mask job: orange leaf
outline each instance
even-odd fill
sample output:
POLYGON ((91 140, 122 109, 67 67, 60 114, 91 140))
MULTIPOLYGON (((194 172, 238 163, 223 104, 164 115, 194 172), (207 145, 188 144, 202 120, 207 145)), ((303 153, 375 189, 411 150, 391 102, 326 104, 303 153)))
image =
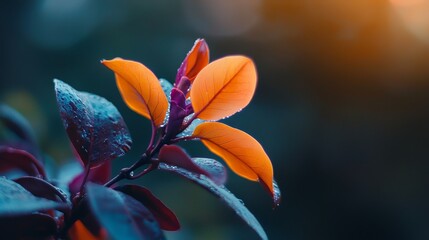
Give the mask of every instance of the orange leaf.
POLYGON ((248 105, 255 91, 257 79, 256 69, 252 60, 243 56, 228 56, 215 61, 206 66, 197 76, 191 88, 190 95, 193 108, 196 116, 201 119, 206 120, 218 120, 232 115, 248 105))
POLYGON ((263 185, 267 185, 266 186, 273 196, 274 195, 273 182, 273 168, 269 158, 258 141, 248 134, 240 130, 231 127, 222 123, 216 122, 206 122, 198 125, 192 136, 200 139, 205 146, 212 152, 221 157, 235 173, 247 179, 254 181, 261 181, 263 185))
POLYGON ((100 240, 105 239, 108 237, 101 237, 103 236, 98 237, 94 236, 85 226, 79 219, 78 221, 76 221, 70 229, 68 233, 69 233, 69 238, 72 240, 79 240, 83 239, 88 240, 100 240))
POLYGON ((193 47, 185 59, 184 62, 186 65, 185 70, 185 74, 183 74, 189 78, 191 82, 195 79, 197 75, 209 62, 209 49, 207 44, 204 39, 197 39, 193 47))
POLYGON ((111 60, 103 60, 102 63, 110 69, 115 72, 116 80, 118 88, 125 102, 132 110, 149 119, 152 120, 156 127, 162 124, 168 108, 168 101, 157 78, 151 70, 150 70, 142 64, 134 61, 126 60, 120 58, 116 58, 111 60))

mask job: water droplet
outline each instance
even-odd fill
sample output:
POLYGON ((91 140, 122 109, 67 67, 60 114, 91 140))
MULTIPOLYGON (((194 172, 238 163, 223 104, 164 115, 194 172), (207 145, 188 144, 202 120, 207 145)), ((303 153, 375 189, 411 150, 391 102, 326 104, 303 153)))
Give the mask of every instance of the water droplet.
POLYGON ((170 114, 170 104, 169 104, 165 117, 162 125, 160 126, 164 127, 168 122, 170 114))
POLYGON ((276 207, 280 205, 281 197, 281 192, 279 187, 276 181, 273 181, 273 198, 275 206, 276 207))
MULTIPOLYGON (((200 119, 196 118, 198 119, 194 119, 192 123, 182 132, 179 135, 178 133, 178 137, 182 137, 191 136, 193 133, 196 127, 200 124, 204 122, 205 121, 200 119)), ((192 118, 193 114, 185 118, 185 122, 190 120, 192 118)))
POLYGON ((131 171, 129 174, 130 177, 133 177, 134 175, 134 171, 131 171))
MULTIPOLYGON (((128 152, 130 150, 130 146, 126 145, 124 145, 120 148, 125 152, 128 152)), ((118 144, 117 141, 116 144, 118 144)))

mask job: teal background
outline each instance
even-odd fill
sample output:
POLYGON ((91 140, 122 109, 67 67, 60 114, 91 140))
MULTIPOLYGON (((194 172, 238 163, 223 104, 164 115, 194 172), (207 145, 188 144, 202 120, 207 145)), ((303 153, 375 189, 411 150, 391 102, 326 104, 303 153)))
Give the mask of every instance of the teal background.
MULTIPOLYGON (((142 62, 158 76, 172 81, 181 62, 197 38, 205 38, 209 45, 212 60, 228 55, 241 54, 251 57, 256 62, 259 78, 256 94, 248 107, 223 122, 247 132, 259 140, 272 160, 276 177, 283 194, 282 204, 274 211, 268 196, 258 184, 247 181, 230 172, 227 187, 239 197, 260 221, 271 239, 428 239, 429 209, 428 183, 429 157, 429 31, 409 18, 418 17, 427 21, 426 0, 414 1, 417 7, 412 8, 398 0, 300 1, 290 0, 208 1, 185 0, 181 1, 45 0, 41 1, 1 1, 0 6, 0 100, 19 110, 33 125, 41 147, 58 165, 72 159, 72 153, 57 110, 52 80, 57 77, 79 90, 101 95, 116 105, 130 128, 134 142, 132 150, 124 157, 113 162, 117 169, 129 165, 144 151, 150 136, 150 123, 126 107, 117 90, 112 72, 100 64, 100 60, 121 57, 142 62)), ((208 193, 178 177, 165 173, 152 173, 140 181, 176 212, 182 224, 182 231, 167 234, 170 239, 256 239, 256 235, 228 209, 208 193)), ((183 145, 192 156, 213 156, 199 143, 194 142, 183 145)))

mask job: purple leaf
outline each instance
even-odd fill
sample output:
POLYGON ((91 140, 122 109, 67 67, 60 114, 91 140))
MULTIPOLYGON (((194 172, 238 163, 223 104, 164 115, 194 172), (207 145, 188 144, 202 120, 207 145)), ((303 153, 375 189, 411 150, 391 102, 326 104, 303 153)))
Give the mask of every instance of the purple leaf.
POLYGON ((180 167, 194 173, 206 175, 208 177, 217 184, 220 185, 224 184, 227 178, 226 171, 222 164, 215 160, 207 158, 190 158, 186 152, 181 148, 175 145, 164 145, 160 150, 158 158, 160 162, 163 162, 170 165, 180 167))
POLYGON ((227 179, 227 172, 224 166, 219 162, 213 159, 207 158, 192 158, 192 161, 202 169, 206 171, 208 174, 207 176, 214 182, 219 185, 224 185, 227 179))
POLYGON ((4 173, 11 170, 20 170, 26 173, 27 175, 45 178, 46 174, 40 162, 35 159, 33 155, 23 150, 16 149, 8 147, 0 146, 0 172, 4 173))
MULTIPOLYGON (((87 182, 91 182, 99 184, 103 184, 107 182, 110 178, 111 174, 111 163, 110 161, 102 164, 90 170, 87 180, 87 182)), ((85 172, 83 172, 79 174, 69 183, 69 190, 72 195, 78 193, 83 182, 85 174, 85 172)))
POLYGON ((115 188, 115 189, 128 195, 132 197, 143 204, 153 215, 160 225, 161 229, 171 231, 175 231, 180 229, 180 224, 175 214, 147 189, 143 187, 135 185, 126 185, 120 186, 115 188))
POLYGON ((191 83, 190 79, 186 77, 182 77, 182 79, 181 79, 179 84, 176 86, 178 90, 179 90, 184 94, 186 95, 189 91, 191 84, 191 83))
POLYGON ((131 240, 136 239, 165 239, 158 223, 152 214, 143 204, 131 197, 125 194, 103 186, 91 183, 87 183, 86 190, 91 210, 100 223, 106 230, 113 239, 123 239, 126 235, 126 238, 131 240))
POLYGON ((74 215, 73 216, 76 220, 80 220, 89 231, 95 236, 99 236, 103 234, 103 230, 105 234, 106 234, 103 228, 100 224, 96 217, 90 209, 89 202, 88 198, 87 197, 82 199, 82 200, 79 204, 75 206, 74 211, 74 215))
POLYGON ((63 210, 67 209, 67 205, 63 203, 53 201, 43 198, 36 197, 19 184, 5 178, 0 178, 0 216, 3 217, 27 215, 38 211, 42 211, 54 209, 63 210))
POLYGON ((89 164, 92 168, 106 161, 114 159, 123 155, 130 149, 132 141, 127 126, 115 106, 104 98, 98 96, 93 94, 77 91, 65 83, 59 80, 54 80, 57 101, 61 117, 69 138, 78 154, 85 165, 89 164))
POLYGON ((58 202, 69 204, 68 200, 67 199, 67 195, 58 188, 46 181, 42 179, 28 176, 24 177, 22 177, 14 180, 15 182, 19 184, 35 196, 58 202))
POLYGON ((16 149, 23 150, 31 154, 40 164, 44 166, 45 161, 44 163, 43 155, 40 154, 40 149, 36 146, 23 141, 9 140, 1 142, 0 141, 0 146, 13 148, 16 149))
POLYGON ((174 137, 177 133, 179 133, 183 121, 187 114, 186 113, 186 109, 185 96, 183 92, 178 89, 174 87, 171 92, 170 98, 171 97, 169 109, 169 117, 168 122, 166 128, 166 138, 174 137))
POLYGON ((32 145, 36 145, 35 135, 31 127, 31 126, 25 118, 19 113, 15 110, 8 106, 3 104, 0 104, 0 122, 3 122, 3 124, 20 138, 26 142, 32 145))
POLYGON ((54 219, 50 216, 46 214, 38 213, 29 214, 29 215, 9 217, 4 217, 0 218, 0 230, 2 239, 35 239, 51 239, 50 237, 54 235, 57 231, 57 225, 54 219))
POLYGON ((241 201, 237 198, 227 189, 223 185, 219 186, 210 179, 204 175, 194 173, 179 167, 169 165, 164 163, 160 163, 158 167, 161 170, 169 171, 177 174, 199 185, 222 200, 224 203, 234 210, 239 217, 245 222, 263 239, 268 239, 266 234, 262 227, 255 217, 244 205, 241 201))

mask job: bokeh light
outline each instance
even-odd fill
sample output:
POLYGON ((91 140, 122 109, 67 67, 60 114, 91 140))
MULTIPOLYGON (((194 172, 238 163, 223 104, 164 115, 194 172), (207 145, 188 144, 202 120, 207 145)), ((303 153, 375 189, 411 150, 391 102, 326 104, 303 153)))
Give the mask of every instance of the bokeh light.
POLYGON ((238 0, 234 1, 224 0, 213 1, 207 0, 185 0, 183 6, 186 16, 189 25, 202 34, 212 36, 231 36, 243 34, 257 24, 260 19, 260 7, 262 3, 262 0, 238 0))
POLYGON ((391 3, 396 12, 398 13, 407 29, 418 38, 423 41, 429 44, 429 0, 390 0, 391 3))

